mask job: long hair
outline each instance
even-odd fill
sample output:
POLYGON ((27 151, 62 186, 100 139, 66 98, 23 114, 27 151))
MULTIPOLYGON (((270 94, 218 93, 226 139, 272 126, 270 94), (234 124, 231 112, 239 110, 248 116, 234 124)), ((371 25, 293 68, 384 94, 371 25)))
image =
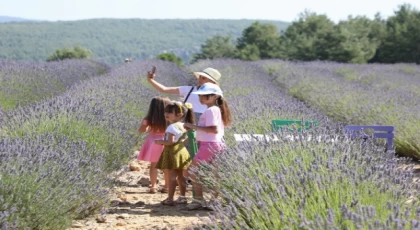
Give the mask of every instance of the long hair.
POLYGON ((216 106, 220 107, 222 119, 224 126, 226 126, 226 127, 231 125, 233 118, 232 120, 232 115, 229 107, 227 102, 223 97, 219 96, 216 100, 216 106))
POLYGON ((156 96, 151 100, 148 111, 144 119, 147 120, 152 132, 165 132, 167 125, 168 125, 164 115, 165 108, 166 104, 170 102, 169 98, 160 96, 156 96))
POLYGON ((193 108, 188 109, 186 105, 183 103, 179 101, 170 101, 166 106, 164 111, 166 112, 173 113, 177 116, 180 114, 182 114, 182 119, 180 119, 186 123, 190 123, 194 124, 195 122, 195 118, 193 110, 193 108))

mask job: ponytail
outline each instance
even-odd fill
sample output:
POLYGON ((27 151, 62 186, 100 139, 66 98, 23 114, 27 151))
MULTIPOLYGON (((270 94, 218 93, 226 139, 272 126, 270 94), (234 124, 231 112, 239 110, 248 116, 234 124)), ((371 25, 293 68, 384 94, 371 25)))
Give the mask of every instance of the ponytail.
POLYGON ((183 105, 185 113, 184 114, 184 122, 187 123, 195 124, 195 118, 193 108, 191 104, 190 103, 186 103, 183 105))
POLYGON ((224 126, 230 126, 232 122, 232 117, 230 109, 226 100, 221 96, 216 99, 216 105, 220 108, 222 117, 222 119, 224 126))

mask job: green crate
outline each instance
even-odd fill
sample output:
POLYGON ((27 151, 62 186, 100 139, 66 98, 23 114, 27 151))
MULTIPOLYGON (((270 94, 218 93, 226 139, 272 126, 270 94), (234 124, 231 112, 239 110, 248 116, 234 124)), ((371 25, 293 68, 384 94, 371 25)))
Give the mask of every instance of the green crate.
POLYGON ((277 132, 278 131, 281 129, 284 130, 287 128, 288 131, 299 131, 306 130, 310 129, 310 128, 318 125, 318 122, 316 121, 303 121, 303 122, 300 120, 272 120, 272 125, 273 131, 277 132))

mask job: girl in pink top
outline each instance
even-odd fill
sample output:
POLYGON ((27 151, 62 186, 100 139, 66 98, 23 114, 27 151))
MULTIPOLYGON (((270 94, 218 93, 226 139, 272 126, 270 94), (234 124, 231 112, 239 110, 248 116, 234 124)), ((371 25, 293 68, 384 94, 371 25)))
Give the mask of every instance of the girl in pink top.
MULTIPOLYGON (((197 130, 196 136, 199 146, 198 152, 193 160, 193 165, 198 166, 200 161, 211 162, 212 158, 219 152, 223 151, 226 147, 224 140, 223 142, 224 131, 224 127, 230 125, 232 121, 231 113, 228 105, 226 101, 223 97, 222 91, 217 84, 210 83, 204 83, 196 92, 192 92, 192 94, 198 94, 200 102, 208 107, 200 118, 197 125, 186 123, 185 122, 184 127, 197 130)), ((193 181, 194 197, 193 202, 186 207, 191 210, 202 208, 204 200, 202 190, 202 185, 198 183, 193 176, 193 181)))
MULTIPOLYGON (((167 122, 164 115, 164 110, 166 105, 170 102, 169 98, 157 96, 151 100, 147 114, 144 118, 141 123, 138 132, 143 133, 148 132, 149 134, 143 144, 137 159, 139 160, 151 162, 149 173, 151 185, 150 189, 150 193, 156 193, 157 173, 156 165, 158 161, 163 150, 163 146, 161 145, 155 144, 155 140, 164 138, 167 125, 167 122)), ((164 173, 165 181, 165 186, 162 190, 166 190, 167 183, 167 173, 164 173)))

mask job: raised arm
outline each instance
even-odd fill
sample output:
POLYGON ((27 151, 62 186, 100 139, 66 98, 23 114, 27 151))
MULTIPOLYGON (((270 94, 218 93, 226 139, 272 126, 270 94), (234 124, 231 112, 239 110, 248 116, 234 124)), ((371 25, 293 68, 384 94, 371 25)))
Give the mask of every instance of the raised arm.
POLYGON ((156 75, 153 73, 149 71, 147 79, 149 83, 150 84, 158 91, 164 93, 170 94, 174 94, 178 95, 180 94, 179 87, 167 87, 161 84, 154 79, 156 75))

